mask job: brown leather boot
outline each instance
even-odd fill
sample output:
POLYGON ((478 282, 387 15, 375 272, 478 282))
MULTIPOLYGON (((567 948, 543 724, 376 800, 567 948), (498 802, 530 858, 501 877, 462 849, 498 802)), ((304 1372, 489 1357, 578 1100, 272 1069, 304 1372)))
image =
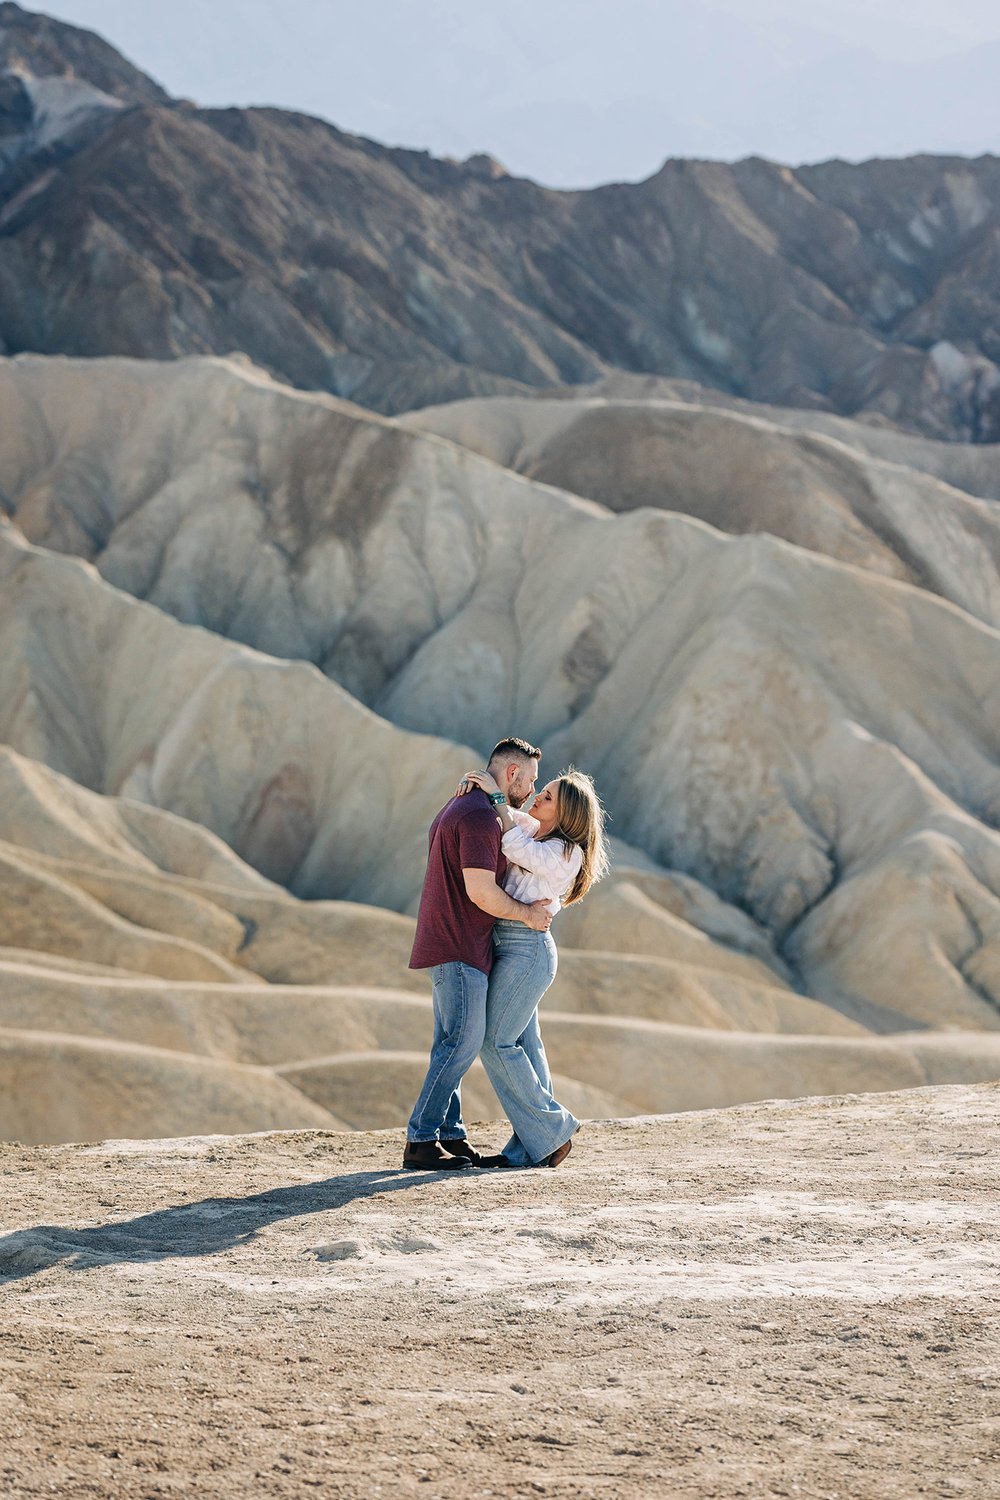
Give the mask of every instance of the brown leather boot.
POLYGON ((572 1139, 569 1139, 553 1152, 548 1159, 546 1165, 551 1168, 558 1167, 566 1158, 572 1150, 572 1139))
POLYGON ((484 1157, 472 1147, 467 1138, 446 1139, 441 1137, 440 1144, 451 1155, 465 1158, 472 1165, 478 1167, 484 1165, 484 1157))
POLYGON ((449 1171, 466 1169, 472 1164, 463 1157, 450 1154, 439 1141, 415 1142, 408 1140, 405 1145, 402 1164, 404 1168, 415 1170, 449 1171))

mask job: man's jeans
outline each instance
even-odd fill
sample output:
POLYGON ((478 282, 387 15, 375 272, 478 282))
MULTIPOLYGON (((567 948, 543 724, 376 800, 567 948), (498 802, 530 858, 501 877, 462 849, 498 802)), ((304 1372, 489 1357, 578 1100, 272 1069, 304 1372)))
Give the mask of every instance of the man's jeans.
POLYGON ((478 1055, 484 1041, 488 976, 480 970, 460 961, 439 964, 432 968, 434 1029, 430 1061, 425 1081, 408 1124, 408 1140, 419 1142, 465 1139, 466 1133, 461 1111, 460 1086, 462 1079, 478 1055))

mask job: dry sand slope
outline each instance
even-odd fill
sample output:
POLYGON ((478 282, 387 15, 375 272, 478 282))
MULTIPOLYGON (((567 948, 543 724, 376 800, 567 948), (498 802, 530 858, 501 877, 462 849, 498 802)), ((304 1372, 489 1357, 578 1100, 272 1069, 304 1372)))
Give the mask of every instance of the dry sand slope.
MULTIPOLYGON (((692 517, 648 508, 617 514, 516 475, 482 457, 325 397, 290 392, 245 366, 196 359, 169 366, 122 360, 78 362, 29 358, 2 362, 0 479, 15 526, 39 545, 25 550, 12 523, 0 562, 24 593, 5 630, 16 709, 3 731, 15 747, 109 791, 127 790, 207 822, 261 869, 305 894, 345 894, 402 906, 418 865, 421 827, 412 798, 399 799, 409 855, 353 881, 324 886, 339 850, 372 846, 333 827, 324 791, 356 793, 365 764, 390 765, 415 745, 322 683, 301 659, 293 669, 191 631, 169 631, 162 614, 128 608, 125 589, 186 620, 284 657, 307 658, 399 727, 481 745, 511 723, 545 746, 548 766, 574 759, 597 775, 621 835, 750 915, 805 991, 874 1026, 1000 1027, 1000 632, 927 588, 766 535, 729 536, 692 517), (253 714, 255 693, 296 705, 275 756, 253 714), (336 723, 357 755, 358 773, 345 778, 324 762, 325 726, 336 723), (95 696, 107 709, 88 736, 66 736, 65 700, 86 723, 95 696), (83 552, 115 587, 57 561, 41 547, 83 552), (143 678, 144 702, 124 704, 118 682, 143 678), (70 652, 78 665, 73 683, 52 667, 70 652)), ((948 590, 991 619, 999 588, 992 509, 915 474, 847 454, 825 437, 816 452, 841 454, 859 511, 832 489, 808 519, 865 547, 893 521, 893 543, 873 561, 948 590)), ((782 464, 801 440, 771 425, 753 432, 782 464)))
MULTIPOLYGON (((987 501, 919 470, 924 462, 934 463, 944 445, 897 434, 881 435, 888 462, 864 450, 870 438, 861 424, 839 419, 836 434, 784 425, 783 414, 763 407, 744 412, 664 400, 611 400, 581 396, 576 399, 489 398, 457 402, 408 414, 399 421, 409 429, 436 433, 525 476, 592 499, 619 513, 643 506, 689 514, 735 535, 764 532, 861 568, 929 588, 992 624, 1000 623, 1000 512, 987 501)), ((996 448, 986 448, 977 457, 995 482, 996 448)), ((956 444, 955 469, 972 446, 956 444)))
POLYGON ((1000 1487, 1000 1231, 995 1191, 995 1119, 997 1085, 781 1103, 588 1127, 559 1172, 403 1174, 395 1138, 310 1132, 30 1149, 2 1147, 0 1484, 8 1497, 151 1497, 454 1496, 677 1497, 682 1500, 794 1495, 804 1500, 913 1500, 914 1495, 988 1497, 1000 1487))
MULTIPOLYGON (((375 907, 342 901, 301 902, 255 872, 200 825, 129 799, 100 796, 27 758, 0 746, 0 1137, 29 1143, 292 1128, 402 1127, 422 1081, 431 1026, 427 975, 407 970, 413 919, 375 907)), ((754 924, 693 881, 661 870, 619 847, 617 869, 586 905, 559 918, 560 971, 545 1000, 547 1044, 560 1096, 580 1117, 607 1117, 735 1103, 754 1098, 988 1080, 1000 1075, 1000 1033, 915 1031, 878 1038, 835 1010, 795 992, 754 924)), ((485 1116, 498 1107, 478 1065, 465 1084, 466 1107, 485 1116)))
MULTIPOLYGON (((595 399, 613 402, 665 402, 738 413, 768 421, 778 427, 832 437, 863 454, 905 466, 940 479, 977 497, 1000 499, 1000 466, 996 463, 1000 445, 983 442, 942 441, 902 432, 891 425, 838 416, 829 412, 754 402, 693 381, 616 371, 585 385, 531 393, 535 399, 589 402, 595 399)), ((444 413, 446 405, 427 409, 433 427, 435 411, 444 413)), ((420 426, 420 411, 403 420, 420 426)), ((467 403, 456 400, 451 404, 457 412, 467 403)))
MULTIPOLYGON (((610 412, 647 435, 645 483, 675 464, 676 502, 722 504, 739 469, 754 527, 802 481, 802 505, 787 539, 726 535, 694 517, 648 508, 618 513, 510 472, 487 458, 325 397, 288 391, 242 362, 59 361, 30 357, 0 367, 0 735, 0 873, 0 1134, 28 1141, 402 1123, 421 1082, 429 1028, 425 980, 405 969, 430 820, 473 754, 438 731, 481 745, 512 725, 542 741, 551 767, 573 758, 595 773, 622 836, 615 876, 557 923, 562 971, 547 1001, 549 1050, 568 1104, 585 1117, 704 1107, 756 1098, 966 1082, 1000 1077, 1000 632, 932 591, 960 594, 989 618, 998 590, 992 506, 866 451, 856 423, 819 437, 752 414, 636 404, 610 412)), ((607 456, 589 424, 609 411, 585 401, 463 405, 508 444, 498 455, 607 456)), ((919 462, 934 445, 898 438, 898 459, 919 462)), ((493 1108, 479 1076, 468 1095, 476 1110, 493 1108)))

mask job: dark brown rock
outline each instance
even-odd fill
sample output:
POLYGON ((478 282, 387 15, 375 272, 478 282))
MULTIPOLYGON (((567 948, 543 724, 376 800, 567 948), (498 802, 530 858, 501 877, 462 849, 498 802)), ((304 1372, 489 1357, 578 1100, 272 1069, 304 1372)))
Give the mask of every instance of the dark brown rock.
POLYGON ((160 85, 125 59, 115 48, 93 32, 63 23, 48 16, 27 11, 9 0, 0 3, 0 72, 26 72, 35 77, 62 76, 84 79, 94 87, 124 103, 165 102, 169 97, 160 85))
POLYGON ((560 193, 512 176, 482 154, 461 164, 352 137, 315 118, 276 109, 201 110, 177 104, 94 37, 0 5, 0 66, 69 71, 133 106, 110 114, 61 156, 20 161, 16 181, 0 178, 0 341, 8 350, 163 357, 238 349, 298 386, 323 388, 387 412, 457 397, 592 381, 615 369, 693 380, 740 397, 878 419, 940 437, 995 442, 1000 429, 1000 160, 934 157, 788 168, 755 157, 735 164, 671 160, 647 182, 560 193))

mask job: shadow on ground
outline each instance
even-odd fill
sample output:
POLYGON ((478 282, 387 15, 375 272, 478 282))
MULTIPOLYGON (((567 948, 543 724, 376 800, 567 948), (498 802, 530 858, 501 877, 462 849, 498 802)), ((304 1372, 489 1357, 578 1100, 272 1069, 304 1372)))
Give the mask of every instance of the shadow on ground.
POLYGON ((29 1277, 58 1264, 79 1271, 120 1262, 146 1262, 183 1257, 198 1257, 222 1252, 251 1241, 263 1228, 277 1221, 337 1209, 355 1201, 419 1186, 442 1177, 441 1173, 393 1170, 356 1172, 313 1183, 283 1187, 241 1198, 210 1198, 168 1208, 130 1219, 81 1229, 56 1225, 41 1225, 0 1236, 0 1285, 29 1277))

